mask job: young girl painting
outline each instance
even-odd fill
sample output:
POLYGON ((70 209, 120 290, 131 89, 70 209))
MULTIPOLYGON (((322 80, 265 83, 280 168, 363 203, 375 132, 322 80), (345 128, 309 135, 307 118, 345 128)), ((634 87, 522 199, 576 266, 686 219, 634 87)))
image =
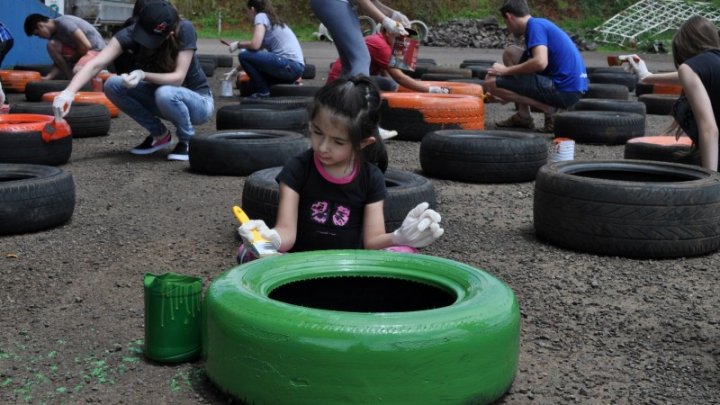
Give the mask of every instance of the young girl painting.
MULTIPOLYGON (((251 220, 239 228, 240 235, 252 241, 251 232, 255 228, 281 252, 291 252, 327 249, 383 249, 395 246, 426 247, 445 232, 440 225, 441 217, 425 203, 420 204, 408 214, 401 227, 392 233, 386 233, 384 224, 383 203, 387 195, 384 176, 378 167, 368 161, 373 148, 384 148, 378 130, 380 98, 379 92, 367 76, 357 76, 346 80, 339 80, 329 84, 318 91, 310 112, 310 135, 312 148, 290 160, 277 177, 279 184, 279 204, 275 229, 271 229, 261 220, 251 220)), ((241 247, 237 262, 248 261, 247 252, 241 247)))

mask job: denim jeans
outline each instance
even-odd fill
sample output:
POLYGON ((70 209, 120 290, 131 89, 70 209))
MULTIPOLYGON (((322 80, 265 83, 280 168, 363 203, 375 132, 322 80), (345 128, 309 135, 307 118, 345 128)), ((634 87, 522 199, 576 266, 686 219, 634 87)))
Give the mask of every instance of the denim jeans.
POLYGON ((293 83, 302 76, 304 68, 302 64, 266 50, 259 50, 257 51, 247 50, 240 53, 238 56, 239 61, 243 69, 249 76, 251 85, 255 91, 262 93, 269 93, 269 87, 274 84, 288 84, 293 83))
POLYGON ((214 109, 214 102, 212 94, 202 95, 194 91, 181 86, 165 85, 160 86, 142 81, 134 88, 125 88, 121 76, 112 76, 105 81, 104 91, 109 100, 149 132, 152 137, 159 137, 166 133, 167 129, 160 118, 170 121, 176 128, 176 134, 181 142, 188 143, 195 132, 193 125, 206 123, 212 116, 214 109))
POLYGON ((337 0, 311 0, 310 4, 315 14, 328 30, 334 41, 342 64, 341 76, 354 76, 360 74, 369 76, 370 72, 371 58, 361 30, 357 13, 349 3, 337 0))

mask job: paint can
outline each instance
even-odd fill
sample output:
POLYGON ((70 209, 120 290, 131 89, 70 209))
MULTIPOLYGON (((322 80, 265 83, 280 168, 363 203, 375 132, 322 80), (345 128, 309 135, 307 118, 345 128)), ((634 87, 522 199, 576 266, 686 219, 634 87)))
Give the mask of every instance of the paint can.
POLYGON ((175 363, 195 360, 200 353, 202 324, 201 305, 202 282, 201 278, 171 273, 159 275, 144 273, 145 333, 145 342, 144 351, 147 358, 160 362, 175 363))

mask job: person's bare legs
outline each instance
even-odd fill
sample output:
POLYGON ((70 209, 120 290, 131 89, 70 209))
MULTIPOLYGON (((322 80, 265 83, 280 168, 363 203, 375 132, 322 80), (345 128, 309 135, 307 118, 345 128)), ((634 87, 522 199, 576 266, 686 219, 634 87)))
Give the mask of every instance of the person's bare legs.
POLYGON ((65 58, 62 53, 62 44, 53 40, 49 40, 47 46, 47 50, 50 57, 53 62, 54 67, 52 71, 44 78, 47 79, 52 79, 57 76, 57 72, 62 72, 68 80, 72 78, 73 74, 65 58))

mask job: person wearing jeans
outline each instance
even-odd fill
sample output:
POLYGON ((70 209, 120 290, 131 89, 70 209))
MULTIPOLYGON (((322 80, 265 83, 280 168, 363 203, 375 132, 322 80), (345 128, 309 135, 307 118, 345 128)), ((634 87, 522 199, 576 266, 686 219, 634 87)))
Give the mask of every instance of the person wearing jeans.
POLYGON ((254 91, 251 97, 268 97, 270 93, 270 86, 274 84, 288 84, 293 83, 300 79, 304 70, 304 60, 303 53, 298 40, 294 33, 284 21, 278 16, 269 0, 248 0, 247 5, 249 18, 253 20, 254 27, 252 40, 246 41, 240 41, 232 42, 229 46, 230 52, 241 49, 238 58, 242 68, 248 75, 250 79, 250 84, 254 91))
POLYGON ((190 140, 196 133, 193 125, 207 122, 212 116, 214 109, 214 102, 212 94, 200 94, 184 87, 168 85, 159 86, 143 81, 133 88, 126 88, 122 76, 113 76, 107 79, 104 88, 105 93, 109 100, 134 120, 154 137, 170 136, 168 130, 163 123, 160 118, 170 121, 176 126, 176 133, 179 143, 189 144, 190 140))
POLYGON ((365 43, 362 31, 359 23, 357 10, 358 8, 382 25, 389 34, 405 36, 409 34, 404 28, 410 26, 410 21, 405 15, 388 7, 377 0, 311 0, 310 4, 315 14, 328 30, 332 37, 338 52, 342 65, 341 77, 349 77, 359 75, 370 75, 371 58, 365 43))
POLYGON ((135 70, 109 79, 105 82, 104 91, 109 99, 150 133, 147 138, 129 152, 138 155, 149 154, 171 147, 172 136, 160 119, 166 119, 176 126, 178 141, 171 153, 167 156, 168 160, 189 160, 189 142, 195 132, 193 125, 205 123, 211 118, 214 107, 213 97, 207 79, 195 54, 197 35, 193 26, 188 20, 181 20, 172 4, 164 0, 149 0, 139 12, 135 23, 117 32, 104 50, 80 70, 67 87, 53 101, 54 113, 67 114, 76 92, 102 69, 124 53, 132 53, 135 70))

